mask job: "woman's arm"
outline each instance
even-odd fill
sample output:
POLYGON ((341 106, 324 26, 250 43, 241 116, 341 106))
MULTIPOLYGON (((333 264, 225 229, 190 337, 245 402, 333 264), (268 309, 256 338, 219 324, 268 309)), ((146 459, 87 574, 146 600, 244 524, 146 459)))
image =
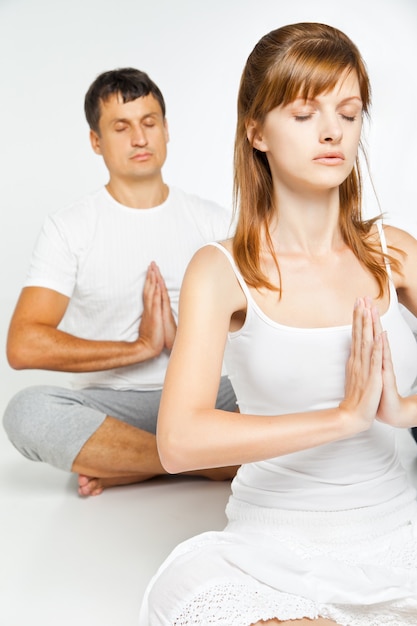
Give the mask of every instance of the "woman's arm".
MULTIPOLYGON (((397 257, 401 265, 401 272, 392 274, 397 291, 399 302, 405 306, 411 313, 417 316, 417 240, 407 232, 392 226, 386 226, 384 230, 388 245, 398 249, 403 252, 389 252, 397 257)), ((380 406, 378 410, 378 416, 380 420, 400 428, 409 428, 417 425, 417 395, 413 395, 403 398, 398 394, 388 338, 384 335, 383 346, 383 391, 380 406)), ((377 323, 376 328, 377 332, 383 331, 377 323)))
POLYGON ((349 365, 345 400, 337 408, 309 413, 268 416, 245 415, 218 410, 214 408, 222 364, 224 349, 231 318, 234 313, 246 308, 245 297, 225 256, 214 247, 205 247, 196 253, 187 270, 181 291, 178 329, 164 385, 158 420, 157 441, 162 463, 168 472, 177 473, 195 469, 239 464, 270 458, 345 438, 369 427, 374 418, 379 402, 382 384, 381 377, 382 349, 381 341, 373 339, 373 329, 370 311, 362 300, 356 308, 354 315, 354 341, 349 365))
POLYGON ((389 245, 403 252, 388 251, 392 254, 399 260, 401 267, 401 272, 394 273, 393 278, 397 290, 399 302, 405 306, 410 312, 417 316, 417 240, 410 234, 398 228, 391 226, 385 226, 384 231, 388 247, 389 245))

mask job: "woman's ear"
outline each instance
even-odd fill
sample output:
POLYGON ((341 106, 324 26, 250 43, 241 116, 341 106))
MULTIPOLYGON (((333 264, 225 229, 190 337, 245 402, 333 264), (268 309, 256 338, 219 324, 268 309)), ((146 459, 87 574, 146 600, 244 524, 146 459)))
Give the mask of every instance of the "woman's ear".
POLYGON ((265 152, 269 149, 268 148, 263 138, 262 132, 258 122, 254 121, 255 120, 250 120, 247 125, 246 129, 248 141, 252 147, 260 151, 265 152))

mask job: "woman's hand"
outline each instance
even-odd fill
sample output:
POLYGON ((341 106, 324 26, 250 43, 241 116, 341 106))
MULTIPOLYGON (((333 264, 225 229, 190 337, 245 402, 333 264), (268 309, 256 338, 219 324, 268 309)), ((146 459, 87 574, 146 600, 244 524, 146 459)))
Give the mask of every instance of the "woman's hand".
POLYGON ((375 419, 380 404, 383 387, 383 344, 380 329, 375 333, 375 313, 372 306, 372 301, 368 298, 359 298, 355 304, 353 316, 351 353, 346 367, 345 398, 340 404, 341 409, 348 412, 349 418, 352 422, 353 432, 360 432, 369 428, 375 419))
POLYGON ((382 376, 383 386, 377 416, 381 421, 395 425, 395 419, 399 414, 401 410, 401 398, 398 393, 396 381, 387 334, 383 333, 378 311, 373 307, 372 316, 375 335, 379 333, 382 337, 383 354, 382 363, 382 376))
POLYGON ((417 424, 417 396, 411 396, 407 398, 403 398, 398 392, 396 380, 387 333, 383 333, 377 309, 373 309, 373 314, 374 332, 382 335, 383 356, 382 363, 382 375, 383 387, 380 401, 377 413, 377 418, 381 421, 392 426, 402 428, 408 428, 417 424))

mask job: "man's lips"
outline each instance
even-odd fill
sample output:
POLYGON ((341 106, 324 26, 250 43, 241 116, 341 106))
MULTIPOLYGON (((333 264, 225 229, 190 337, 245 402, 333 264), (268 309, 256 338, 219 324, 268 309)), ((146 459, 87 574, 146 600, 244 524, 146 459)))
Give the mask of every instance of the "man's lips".
POLYGON ((131 160, 138 161, 143 161, 149 159, 152 155, 152 153, 148 152, 143 152, 139 153, 136 153, 130 157, 131 160))

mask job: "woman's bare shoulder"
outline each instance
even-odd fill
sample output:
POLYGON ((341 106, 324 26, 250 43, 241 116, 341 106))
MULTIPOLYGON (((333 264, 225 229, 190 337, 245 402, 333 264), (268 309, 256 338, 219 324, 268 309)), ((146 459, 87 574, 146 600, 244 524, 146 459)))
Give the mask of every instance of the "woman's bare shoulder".
POLYGON ((204 291, 209 296, 215 297, 217 301, 221 300, 229 302, 234 310, 238 307, 245 303, 245 299, 232 265, 229 255, 225 254, 219 247, 224 248, 228 253, 232 254, 232 240, 226 240, 214 245, 205 245, 196 252, 191 260, 186 272, 184 281, 184 285, 189 286, 193 291, 197 289, 201 295, 204 291))
POLYGON ((417 245, 417 241, 415 237, 409 232, 403 229, 393 225, 384 224, 384 234, 386 239, 387 245, 392 247, 397 248, 402 251, 407 253, 409 248, 414 249, 417 245))
POLYGON ((207 244, 197 250, 190 261, 189 268, 197 268, 198 270, 216 273, 219 267, 229 267, 232 274, 233 273, 231 264, 228 256, 220 249, 223 248, 232 255, 232 240, 226 240, 224 241, 216 242, 216 244, 207 244))
POLYGON ((400 271, 394 272, 395 278, 395 282, 397 289, 406 289, 415 282, 415 268, 417 264, 417 240, 411 233, 398 227, 391 225, 384 225, 384 232, 388 248, 388 252, 400 262, 400 271))

